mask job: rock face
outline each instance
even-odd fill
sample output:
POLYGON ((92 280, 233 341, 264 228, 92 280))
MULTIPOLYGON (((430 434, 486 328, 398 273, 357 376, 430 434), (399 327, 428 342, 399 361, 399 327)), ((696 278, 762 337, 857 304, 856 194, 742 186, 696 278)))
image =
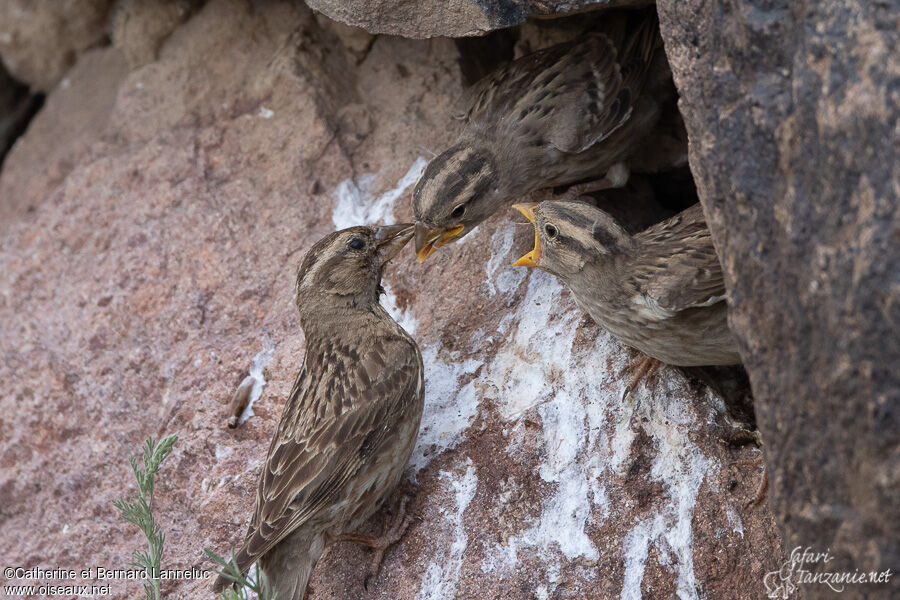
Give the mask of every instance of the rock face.
MULTIPOLYGON (((355 223, 410 219, 409 191, 429 156, 454 139, 448 115, 461 89, 457 49, 451 40, 412 41, 385 36, 345 53, 338 37, 297 2, 257 4, 214 0, 166 38, 156 60, 129 73, 115 48, 84 57, 55 91, 18 148, 46 148, 53 124, 66 134, 57 141, 65 168, 12 155, 0 177, 0 189, 34 190, 33 210, 16 212, 0 235, 0 376, 7 385, 0 399, 0 538, 5 566, 124 569, 143 538, 119 519, 110 501, 134 489, 125 458, 137 452, 146 435, 180 435, 156 483, 156 514, 168 540, 163 563, 172 568, 209 567, 201 548, 224 552, 242 539, 253 503, 258 470, 302 356, 303 340, 292 298, 294 277, 304 251, 323 233, 355 223), (94 88, 107 108, 96 137, 65 127, 66 90, 84 94, 94 88), (250 418, 236 431, 225 427, 228 400, 249 369, 263 389, 250 418)), ((586 319, 552 277, 508 266, 531 242, 506 214, 419 266, 408 251, 387 271, 385 305, 420 342, 426 365, 427 408, 409 474, 416 496, 410 508, 423 518, 387 556, 380 575, 365 592, 361 578, 370 555, 355 546, 336 545, 314 571, 312 598, 728 598, 765 596, 763 576, 781 565, 780 541, 766 506, 744 509, 759 480, 759 468, 735 463, 757 457, 755 449, 729 449, 718 441, 731 428, 717 399, 667 369, 622 402, 627 376, 617 374, 633 356, 586 319)), ((205 598, 210 580, 174 580, 163 589, 175 598, 205 598)), ((112 579, 108 598, 136 597, 139 582, 112 579)), ((16 201, 5 190, 0 203, 16 201)))
POLYGON ((119 0, 111 20, 111 36, 113 45, 121 50, 131 68, 137 68, 155 60, 159 49, 165 39, 202 4, 202 0, 157 0, 150 2, 143 0, 119 0))
POLYGON ((49 97, 41 110, 28 124, 28 135, 21 137, 7 156, 0 184, 0 231, 12 224, 17 218, 40 205, 65 178, 78 163, 86 161, 91 152, 104 152, 103 139, 121 82, 127 73, 127 66, 120 52, 110 48, 99 48, 85 52, 49 97))
POLYGON ((0 56, 8 69, 17 79, 40 91, 48 91, 53 88, 81 52, 99 44, 106 34, 107 17, 114 0, 76 0, 61 2, 54 0, 0 0, 0 56))
POLYGON ((371 33, 380 33, 415 38, 474 36, 523 23, 528 17, 549 17, 618 6, 651 4, 645 0, 423 0, 307 0, 308 5, 335 20, 364 29, 371 33))
MULTIPOLYGON (((732 321, 752 383, 772 481, 772 504, 785 534, 786 550, 800 546, 833 553, 829 571, 882 570, 900 565, 900 472, 897 468, 900 385, 900 270, 900 212, 898 208, 898 86, 900 82, 899 13, 895 2, 824 1, 804 4, 743 0, 725 5, 704 2, 659 0, 661 25, 690 139, 690 163, 726 273, 732 309, 732 321)), ((896 586, 850 586, 847 593, 874 598, 895 595, 896 586)), ((832 597, 830 590, 821 585, 804 587, 809 597, 832 597)))

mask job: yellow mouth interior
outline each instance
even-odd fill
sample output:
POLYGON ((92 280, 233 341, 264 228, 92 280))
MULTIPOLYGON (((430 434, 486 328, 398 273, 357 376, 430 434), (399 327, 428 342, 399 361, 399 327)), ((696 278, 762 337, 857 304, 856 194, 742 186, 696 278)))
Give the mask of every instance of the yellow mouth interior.
POLYGON ((418 262, 422 263, 438 248, 451 241, 464 231, 465 226, 461 224, 448 229, 436 231, 428 241, 417 253, 418 262))
POLYGON ((534 213, 535 203, 514 204, 513 207, 525 216, 534 226, 534 247, 531 251, 514 262, 512 266, 537 267, 541 252, 540 241, 534 213))

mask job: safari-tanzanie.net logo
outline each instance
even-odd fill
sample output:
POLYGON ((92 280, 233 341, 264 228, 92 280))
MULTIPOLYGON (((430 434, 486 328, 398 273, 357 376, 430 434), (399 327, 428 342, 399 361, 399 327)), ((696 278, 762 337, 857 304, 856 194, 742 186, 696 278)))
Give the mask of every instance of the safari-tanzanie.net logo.
POLYGON ((850 571, 830 571, 827 564, 835 559, 828 549, 824 552, 817 552, 812 549, 798 546, 791 553, 790 557, 779 570, 770 572, 765 575, 764 582, 768 598, 786 600, 793 597, 799 586, 820 585, 828 586, 832 591, 839 593, 844 591, 847 586, 863 584, 888 584, 893 573, 890 569, 879 571, 861 571, 857 569, 850 571))

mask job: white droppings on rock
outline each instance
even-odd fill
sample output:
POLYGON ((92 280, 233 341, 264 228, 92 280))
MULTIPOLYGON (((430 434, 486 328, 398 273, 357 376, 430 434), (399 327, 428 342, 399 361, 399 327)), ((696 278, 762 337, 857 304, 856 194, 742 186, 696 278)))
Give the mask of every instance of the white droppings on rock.
POLYGON ((258 353, 254 357, 249 368, 249 374, 243 381, 252 380, 252 386, 247 405, 238 422, 239 425, 244 423, 255 414, 252 409, 253 403, 261 397, 263 388, 266 383, 263 373, 264 368, 268 365, 274 354, 275 344, 272 339, 266 336, 263 342, 263 349, 258 353))
POLYGON ((455 597, 456 588, 459 581, 462 564, 462 558, 468 544, 468 537, 463 520, 463 516, 476 492, 478 481, 476 470, 471 460, 466 458, 466 473, 460 474, 442 470, 439 475, 440 479, 448 481, 455 498, 456 510, 451 513, 446 510, 442 510, 449 527, 447 543, 441 542, 440 546, 447 548, 443 555, 427 567, 416 600, 442 600, 455 597))
POLYGON ((409 469, 415 475, 436 456, 454 447, 461 441, 466 430, 470 427, 478 412, 480 395, 473 380, 463 385, 461 380, 476 370, 481 363, 477 361, 463 358, 457 353, 441 353, 437 344, 425 347, 422 352, 425 375, 425 405, 417 442, 409 461, 409 469))
POLYGON ((740 517, 732 507, 728 507, 726 511, 726 517, 730 526, 732 527, 732 532, 737 533, 743 538, 744 536, 742 521, 740 517))
POLYGON ((258 116, 264 119, 270 119, 274 116, 274 112, 266 107, 262 106, 259 111, 258 116))
POLYGON ((513 267, 511 263, 516 259, 510 253, 513 247, 516 229, 516 223, 507 223, 491 237, 491 256, 485 268, 486 276, 484 283, 490 295, 502 294, 507 296, 516 291, 527 274, 527 269, 519 267, 513 267))
MULTIPOLYGON (((525 298, 514 315, 503 319, 501 328, 507 341, 486 364, 478 384, 493 387, 502 418, 515 421, 524 413, 535 409, 541 416, 544 454, 540 468, 541 479, 557 484, 554 492, 544 501, 540 518, 500 545, 488 549, 482 569, 489 572, 499 567, 514 567, 526 553, 538 556, 548 571, 580 557, 590 560, 599 559, 599 551, 586 532, 589 525, 598 525, 608 517, 614 489, 603 483, 627 470, 640 427, 652 441, 652 466, 647 478, 661 482, 668 495, 652 515, 639 523, 625 538, 626 578, 622 598, 639 598, 644 564, 650 544, 657 546, 659 559, 671 564, 676 575, 678 595, 684 599, 696 597, 691 522, 700 485, 715 466, 686 435, 704 419, 682 399, 689 395, 682 379, 664 370, 650 390, 643 384, 632 395, 638 399, 624 403, 620 399, 625 382, 616 376, 627 352, 605 332, 599 330, 593 343, 574 343, 583 312, 572 304, 566 310, 559 282, 543 272, 533 272, 528 279, 525 298)), ((502 238, 495 248, 502 252, 506 245, 502 238)))
POLYGON ((399 180, 396 186, 373 200, 371 190, 376 178, 375 174, 364 174, 356 180, 348 178, 340 182, 335 190, 335 203, 332 215, 333 224, 338 230, 354 226, 390 222, 393 218, 394 204, 418 179, 427 164, 425 158, 419 157, 414 162, 403 177, 399 180))
MULTIPOLYGON (((505 545, 490 549, 482 569, 487 571, 516 564, 522 550, 529 549, 537 553, 549 569, 558 568, 561 554, 567 562, 582 556, 590 561, 599 558, 599 551, 585 531, 596 505, 607 506, 608 499, 600 480, 605 468, 602 459, 603 425, 610 405, 617 395, 615 382, 610 381, 604 364, 607 356, 614 356, 618 349, 607 334, 600 333, 594 343, 585 348, 577 348, 574 338, 583 314, 574 306, 563 310, 562 287, 556 279, 546 273, 535 271, 530 274, 525 297, 512 319, 503 325, 506 342, 487 365, 479 382, 494 389, 501 417, 512 422, 535 406, 543 421, 542 433, 545 456, 540 468, 540 476, 545 481, 557 484, 555 491, 544 503, 540 518, 519 534, 510 537, 505 545)), ((608 510, 604 508, 598 513, 602 517, 608 510)))
POLYGON ((651 537, 656 537, 663 526, 661 515, 656 515, 655 517, 641 521, 626 534, 623 543, 623 560, 625 571, 620 600, 641 600, 642 596, 641 589, 651 537))
MULTIPOLYGON (((647 554, 651 545, 657 548, 660 564, 672 566, 676 574, 676 595, 682 599, 697 598, 697 581, 694 573, 692 520, 694 507, 702 483, 719 465, 701 453, 699 448, 689 439, 688 433, 703 420, 683 399, 686 394, 684 382, 662 377, 655 387, 653 397, 640 399, 633 418, 653 442, 654 454, 648 478, 661 483, 667 492, 666 500, 656 507, 652 516, 643 520, 626 535, 623 551, 626 570, 621 595, 622 599, 639 598, 647 554)), ((613 438, 612 445, 632 445, 635 435, 622 433, 622 440, 613 438)))

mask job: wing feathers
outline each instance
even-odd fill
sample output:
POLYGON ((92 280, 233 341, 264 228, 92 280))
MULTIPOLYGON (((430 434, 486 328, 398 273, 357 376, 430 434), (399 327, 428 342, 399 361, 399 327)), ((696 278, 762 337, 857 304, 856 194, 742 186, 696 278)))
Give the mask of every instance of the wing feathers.
POLYGON ((637 235, 645 243, 646 253, 644 261, 648 268, 635 281, 636 287, 661 309, 673 312, 710 305, 725 299, 725 288, 723 271, 704 219, 701 206, 696 204, 676 216, 637 235))
POLYGON ((318 356, 308 353, 303 367, 284 410, 258 486, 256 510, 244 545, 238 555, 238 566, 244 570, 300 525, 317 515, 327 520, 331 510, 340 510, 345 499, 340 497, 349 482, 375 458, 408 406, 421 392, 418 383, 421 375, 417 350, 407 340, 384 347, 374 344, 361 358, 349 361, 345 348, 327 347, 318 356), (303 376, 307 373, 329 373, 327 377, 303 376), (342 366, 335 368, 332 362, 339 362, 342 366))

